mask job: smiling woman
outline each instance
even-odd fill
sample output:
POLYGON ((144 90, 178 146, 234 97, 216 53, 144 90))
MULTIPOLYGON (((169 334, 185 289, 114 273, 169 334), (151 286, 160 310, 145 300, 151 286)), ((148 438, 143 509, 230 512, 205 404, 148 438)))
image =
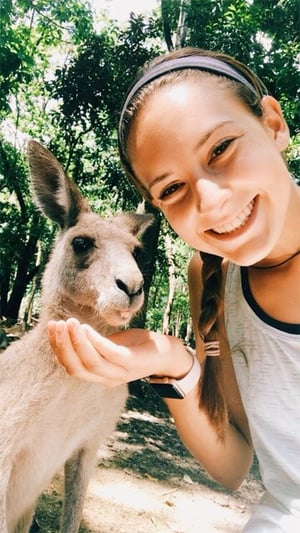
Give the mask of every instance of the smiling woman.
MULTIPOLYGON (((236 98, 220 98, 220 93, 232 95, 226 79, 217 77, 218 83, 211 87, 210 75, 196 71, 192 75, 186 69, 176 85, 164 84, 159 90, 147 95, 147 101, 133 122, 128 136, 127 151, 128 160, 132 161, 132 171, 147 192, 151 200, 164 214, 175 231, 192 247, 211 254, 220 255, 241 265, 253 264, 270 253, 275 245, 289 205, 289 191, 285 185, 288 172, 279 151, 286 147, 289 139, 288 130, 281 118, 276 100, 266 95, 261 103, 266 127, 261 128, 261 121, 236 98), (277 195, 272 194, 272 209, 255 209, 257 202, 270 202, 270 194, 275 176, 277 195), (261 242, 261 230, 264 226, 268 238, 261 242)), ((154 82, 158 86, 160 79, 154 82)))
POLYGON ((183 442, 213 477, 228 488, 236 488, 244 479, 251 465, 254 445, 261 467, 266 492, 243 531, 250 533, 288 533, 300 531, 300 420, 298 404, 300 385, 300 284, 300 238, 295 229, 300 223, 300 190, 291 176, 282 155, 289 142, 289 131, 278 101, 268 94, 264 85, 250 69, 233 58, 217 52, 185 48, 161 57, 150 63, 130 89, 125 99, 119 125, 119 150, 122 163, 129 178, 144 197, 163 213, 176 233, 197 250, 189 265, 189 291, 197 354, 201 369, 195 377, 190 355, 178 339, 155 332, 131 329, 111 337, 109 345, 97 335, 90 343, 82 327, 75 333, 66 327, 62 336, 53 324, 51 331, 51 344, 61 363, 81 375, 90 369, 92 379, 104 380, 105 376, 95 370, 99 358, 113 362, 116 384, 121 375, 128 381, 150 375, 149 382, 159 382, 161 395, 165 398, 183 442), (198 383, 180 397, 175 395, 176 385, 192 377, 198 383), (170 383, 174 386, 170 397, 170 383))

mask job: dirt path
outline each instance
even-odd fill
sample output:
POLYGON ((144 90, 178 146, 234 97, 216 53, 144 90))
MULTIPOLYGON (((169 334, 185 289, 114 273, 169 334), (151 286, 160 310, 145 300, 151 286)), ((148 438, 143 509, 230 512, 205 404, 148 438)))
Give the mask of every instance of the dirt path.
MULTIPOLYGON (((185 449, 178 438, 174 425, 159 399, 149 393, 141 400, 131 395, 127 409, 106 448, 99 450, 99 464, 89 486, 80 533, 207 533, 220 532, 227 533, 240 532, 248 518, 251 505, 258 500, 262 493, 262 488, 256 462, 247 479, 238 491, 230 492, 223 489, 216 483, 212 481, 185 449)), ((32 532, 51 533, 58 531, 59 516, 62 498, 62 475, 57 475, 49 489, 41 498, 32 532)))

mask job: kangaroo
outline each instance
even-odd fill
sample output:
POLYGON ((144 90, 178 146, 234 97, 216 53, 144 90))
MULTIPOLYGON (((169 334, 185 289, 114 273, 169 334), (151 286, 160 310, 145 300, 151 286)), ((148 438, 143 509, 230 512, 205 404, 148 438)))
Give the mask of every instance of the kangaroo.
POLYGON ((74 183, 65 173, 58 161, 49 151, 36 141, 28 141, 28 156, 32 188, 36 204, 47 217, 59 225, 59 231, 43 276, 40 317, 37 325, 20 339, 9 346, 0 356, 0 533, 28 533, 38 497, 46 489, 55 473, 64 465, 65 491, 60 533, 75 533, 79 529, 87 486, 96 462, 97 449, 114 429, 126 402, 128 392, 127 385, 109 388, 70 377, 56 362, 47 339, 47 324, 50 319, 66 319, 71 316, 90 325, 102 334, 107 335, 122 329, 141 308, 144 299, 142 274, 135 259, 135 253, 141 246, 139 238, 152 221, 152 215, 138 215, 134 213, 124 213, 108 218, 102 218, 92 211, 74 183))

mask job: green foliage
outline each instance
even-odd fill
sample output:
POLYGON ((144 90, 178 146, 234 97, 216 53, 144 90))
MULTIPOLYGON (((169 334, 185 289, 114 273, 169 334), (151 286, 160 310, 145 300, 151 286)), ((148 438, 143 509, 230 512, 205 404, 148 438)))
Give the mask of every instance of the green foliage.
POLYGON ((127 28, 120 30, 114 24, 104 27, 98 34, 90 33, 63 66, 56 69, 54 78, 46 83, 46 90, 57 103, 49 113, 50 121, 58 135, 53 135, 48 146, 56 155, 70 174, 89 196, 98 196, 96 203, 101 212, 107 210, 136 209, 139 198, 123 175, 118 160, 117 152, 116 127, 122 100, 129 83, 143 63, 158 53, 157 45, 145 41, 145 33, 149 38, 153 37, 152 21, 145 23, 142 17, 132 16, 127 28))
POLYGON ((39 238, 44 239, 45 245, 49 248, 50 233, 45 222, 37 213, 32 203, 28 182, 28 169, 17 147, 21 129, 27 135, 40 138, 55 132, 53 127, 51 131, 47 106, 52 105, 51 96, 47 91, 45 80, 51 73, 51 60, 64 40, 67 50, 83 39, 86 31, 92 28, 93 20, 89 7, 85 2, 77 0, 67 0, 63 3, 58 0, 50 3, 44 0, 18 0, 2 0, 0 7, 0 120, 6 118, 6 125, 13 126, 16 138, 10 138, 9 142, 0 139, 0 187, 1 217, 0 228, 1 269, 0 276, 0 313, 17 319, 19 307, 27 287, 37 270, 36 263, 36 251, 39 238))
POLYGON ((42 239, 44 245, 43 249, 44 257, 48 254, 48 246, 51 239, 49 227, 37 212, 30 197, 27 170, 24 160, 16 150, 8 143, 1 140, 0 147, 0 260, 1 267, 0 276, 0 315, 17 318, 19 306, 26 291, 27 286, 37 272, 36 259, 36 245, 38 240, 42 239))
MULTIPOLYGON (((17 292, 22 296, 36 272, 37 242, 42 242, 42 262, 46 259, 53 236, 53 227, 37 214, 30 195, 27 165, 19 149, 20 138, 34 137, 42 142, 55 154, 96 210, 103 214, 110 214, 120 210, 135 210, 140 198, 125 178, 118 162, 116 128, 123 98, 141 66, 147 61, 165 49, 164 40, 168 33, 171 46, 178 28, 178 18, 181 9, 186 15, 186 32, 182 32, 184 44, 223 50, 246 62, 264 79, 272 94, 280 99, 293 136, 287 155, 293 173, 299 176, 299 1, 293 0, 163 0, 163 12, 157 11, 148 19, 132 14, 125 28, 103 17, 101 29, 96 31, 88 0, 0 0, 0 119, 13 128, 15 137, 0 141, 0 270, 2 314, 13 295, 15 303, 14 316, 19 304, 16 297, 17 292), (26 270, 23 279, 21 273, 22 268, 26 270)), ((158 248, 154 236, 151 242, 151 260, 147 272, 150 281, 155 263, 156 269, 149 297, 147 327, 161 329, 164 310, 170 290, 163 238, 161 233, 158 248)), ((187 298, 186 269, 189 253, 177 237, 173 236, 176 253, 176 286, 169 326, 171 331, 185 337, 189 316, 187 298)))
POLYGON ((174 249, 174 254, 172 258, 172 266, 174 267, 175 285, 175 290, 173 299, 171 305, 171 314, 168 326, 168 334, 177 335, 184 339, 187 337, 187 330, 190 318, 190 313, 188 299, 187 266, 190 258, 193 252, 172 230, 164 220, 157 249, 155 274, 152 283, 149 298, 147 313, 146 327, 150 329, 157 330, 161 330, 170 289, 170 281, 164 239, 164 235, 167 231, 171 236, 174 249))
POLYGON ((300 133, 297 133, 291 140, 290 144, 286 153, 288 164, 292 174, 298 182, 300 185, 300 133))
POLYGON ((66 0, 62 2, 58 0, 50 2, 46 0, 17 0, 2 0, 0 10, 1 29, 0 40, 0 112, 7 112, 9 108, 9 96, 18 90, 20 83, 28 83, 48 66, 51 52, 65 37, 74 43, 81 42, 87 31, 91 30, 93 21, 91 12, 88 5, 84 2, 79 0, 66 0))
MULTIPOLYGON (((289 123, 292 135, 299 131, 299 90, 300 73, 299 69, 300 47, 299 33, 300 19, 299 0, 254 0, 250 2, 246 0, 184 0, 184 8, 187 15, 186 22, 187 28, 185 46, 196 46, 215 50, 219 50, 234 56, 254 69, 264 81, 270 93, 280 100, 289 123)), ((176 31, 177 23, 181 4, 180 0, 162 0, 168 8, 170 29, 171 33, 176 31)))

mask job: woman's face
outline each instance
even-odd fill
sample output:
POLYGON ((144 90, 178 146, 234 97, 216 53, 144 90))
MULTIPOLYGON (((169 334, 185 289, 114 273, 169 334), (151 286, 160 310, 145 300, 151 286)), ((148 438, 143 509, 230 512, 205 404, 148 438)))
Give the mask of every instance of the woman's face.
POLYGON ((238 98, 228 89, 215 82, 215 78, 209 78, 199 81, 184 81, 173 86, 165 86, 150 96, 132 124, 128 142, 128 154, 135 174, 150 193, 154 203, 164 214, 175 232, 194 248, 227 258, 241 265, 249 265, 277 252, 276 247, 282 235, 282 231, 290 200, 291 190, 291 181, 280 153, 288 143, 288 131, 276 101, 270 97, 263 98, 264 119, 254 116, 238 98))

